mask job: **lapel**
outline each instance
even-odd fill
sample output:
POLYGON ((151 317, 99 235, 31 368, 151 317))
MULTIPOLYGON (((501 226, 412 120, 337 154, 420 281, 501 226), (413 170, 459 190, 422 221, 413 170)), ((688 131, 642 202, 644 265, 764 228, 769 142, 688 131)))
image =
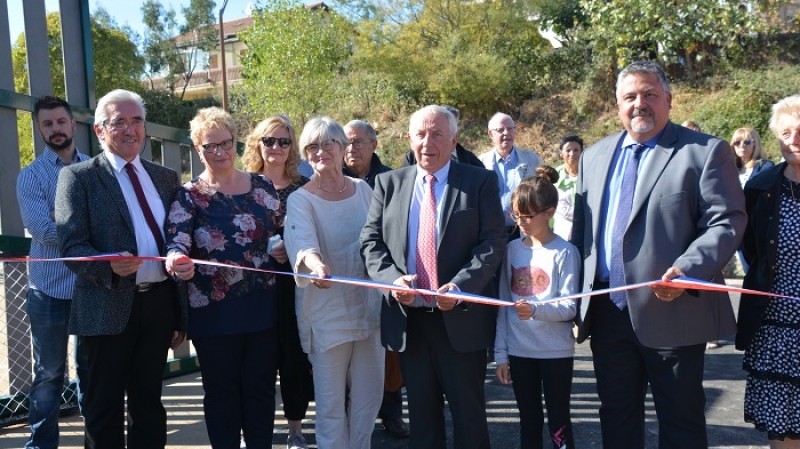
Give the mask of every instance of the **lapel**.
MULTIPOLYGON (((96 157, 99 168, 98 173, 98 179, 112 198, 114 205, 117 209, 128 227, 131 234, 135 235, 135 232, 127 203, 120 187, 112 166, 108 160, 104 151, 96 157)), ((103 208, 106 205, 96 205, 103 208)))
POLYGON ((675 149, 675 143, 677 139, 676 127, 669 121, 657 144, 650 155, 650 159, 647 163, 647 171, 639 173, 642 178, 638 182, 634 194, 629 224, 630 224, 639 212, 644 209, 657 182, 671 159, 675 149))
POLYGON ((612 163, 616 152, 624 133, 620 133, 610 138, 606 147, 598 147, 596 153, 594 160, 582 166, 582 170, 596 167, 599 172, 605 174, 602 176, 592 176, 588 178, 594 182, 590 185, 585 186, 584 190, 594 198, 593 204, 587 204, 591 209, 599 212, 592 214, 592 228, 597 240, 601 227, 601 221, 606 215, 608 211, 600 213, 603 203, 604 193, 608 184, 608 179, 612 163))
POLYGON ((442 206, 442 215, 437 242, 437 254, 438 254, 439 246, 442 241, 454 209, 458 192, 462 191, 463 175, 461 168, 458 163, 451 163, 448 175, 448 181, 443 193, 442 201, 444 202, 442 206))
POLYGON ((398 177, 397 184, 396 198, 391 199, 390 201, 397 201, 400 206, 396 209, 399 213, 399 217, 391 217, 392 220, 397 220, 398 224, 398 232, 404 232, 403 236, 396 236, 401 244, 400 253, 404 255, 400 260, 395 260, 403 272, 407 272, 406 261, 406 256, 408 253, 408 232, 410 209, 413 196, 416 174, 416 166, 413 165, 407 169, 407 173, 403 176, 398 177))
POLYGON ((159 166, 143 159, 140 158, 142 165, 153 183, 158 193, 165 210, 168 211, 171 204, 170 203, 174 199, 170 197, 170 190, 167 184, 163 180, 158 170, 159 166))

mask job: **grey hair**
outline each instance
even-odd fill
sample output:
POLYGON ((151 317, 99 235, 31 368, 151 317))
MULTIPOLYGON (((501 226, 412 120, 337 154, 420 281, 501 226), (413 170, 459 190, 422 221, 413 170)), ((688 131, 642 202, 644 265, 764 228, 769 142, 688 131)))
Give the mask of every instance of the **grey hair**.
POLYGON ((456 118, 445 107, 438 105, 427 105, 412 114, 409 120, 409 124, 410 124, 426 116, 440 114, 445 116, 448 120, 449 129, 451 138, 458 135, 458 124, 456 118))
POLYGON ((791 115, 800 119, 800 94, 796 94, 782 99, 772 106, 772 113, 769 124, 769 128, 779 140, 781 131, 778 126, 778 122, 783 115, 791 115))
POLYGON ((620 87, 624 79, 630 75, 637 74, 653 74, 657 76, 658 80, 666 94, 669 94, 671 91, 669 82, 663 69, 659 64, 649 61, 637 61, 628 66, 619 73, 616 86, 616 96, 619 97, 620 93, 620 87))
POLYGON ((343 129, 358 129, 366 132, 371 142, 372 141, 377 141, 377 134, 374 128, 368 123, 364 121, 360 120, 352 120, 345 125, 343 129))
POLYGON ((110 105, 128 102, 135 103, 141 111, 142 119, 146 120, 146 109, 144 101, 141 96, 134 92, 122 89, 117 89, 111 91, 102 97, 97 103, 94 119, 94 124, 99 125, 103 125, 109 118, 108 110, 107 110, 110 105))
POLYGON ((491 118, 488 123, 487 127, 491 130, 492 125, 491 124, 496 122, 504 118, 508 118, 512 123, 513 124, 515 123, 513 119, 510 115, 500 112, 496 112, 491 118))
POLYGON ((341 125, 330 117, 315 117, 308 121, 304 127, 299 139, 299 148, 304 159, 308 159, 305 149, 314 142, 321 142, 329 140, 338 142, 343 150, 348 145, 349 141, 341 125))

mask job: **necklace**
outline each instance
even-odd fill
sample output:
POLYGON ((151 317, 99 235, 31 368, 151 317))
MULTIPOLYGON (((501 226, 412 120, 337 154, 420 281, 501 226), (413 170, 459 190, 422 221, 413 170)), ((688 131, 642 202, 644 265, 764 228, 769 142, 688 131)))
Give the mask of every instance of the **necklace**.
POLYGON ((318 176, 317 181, 317 185, 320 190, 326 193, 335 194, 340 194, 344 192, 347 188, 346 178, 344 176, 343 179, 343 186, 341 190, 335 191, 329 191, 325 189, 321 186, 320 179, 318 176))

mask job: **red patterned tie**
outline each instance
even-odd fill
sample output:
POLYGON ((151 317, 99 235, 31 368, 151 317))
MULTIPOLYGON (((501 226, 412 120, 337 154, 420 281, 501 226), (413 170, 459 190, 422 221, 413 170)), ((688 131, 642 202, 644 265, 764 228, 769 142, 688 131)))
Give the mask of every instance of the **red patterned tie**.
MULTIPOLYGON (((437 271, 436 246, 436 199, 434 191, 434 185, 437 181, 434 175, 426 175, 425 180, 425 193, 420 208, 420 218, 417 239, 416 260, 417 286, 422 289, 438 290, 439 285, 437 271)), ((436 300, 434 296, 425 295, 424 299, 426 306, 431 304, 436 300)))

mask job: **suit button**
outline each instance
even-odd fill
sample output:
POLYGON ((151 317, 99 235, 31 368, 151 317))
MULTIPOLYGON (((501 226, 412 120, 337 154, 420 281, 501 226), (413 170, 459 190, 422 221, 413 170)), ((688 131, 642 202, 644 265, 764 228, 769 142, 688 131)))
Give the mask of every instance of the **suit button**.
POLYGON ((770 244, 774 244, 776 242, 774 240, 770 240, 770 244))

